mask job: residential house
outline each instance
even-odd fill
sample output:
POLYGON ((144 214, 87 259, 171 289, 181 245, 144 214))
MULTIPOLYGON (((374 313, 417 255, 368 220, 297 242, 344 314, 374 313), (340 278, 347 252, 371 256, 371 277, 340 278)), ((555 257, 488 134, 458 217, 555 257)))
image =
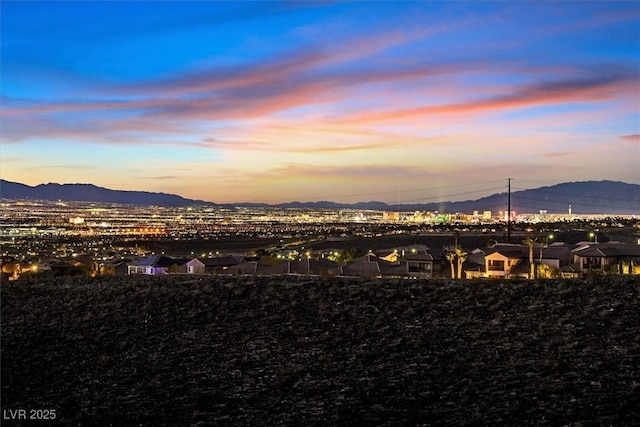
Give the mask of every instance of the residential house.
POLYGON ((189 274, 226 274, 226 270, 230 267, 240 264, 242 258, 230 255, 226 256, 209 258, 195 258, 186 263, 186 272, 189 274))
POLYGON ((405 253, 404 262, 406 265, 406 275, 410 277, 427 278, 433 278, 433 256, 425 250, 420 251, 405 253))
MULTIPOLYGON (((397 278, 402 277, 407 277, 407 264, 405 260, 400 260, 393 262, 387 260, 382 258, 377 261, 380 272, 383 277, 397 278)), ((418 277, 416 274, 411 277, 418 277)))
POLYGON ((556 269, 559 269, 571 263, 572 255, 570 245, 562 242, 554 242, 553 244, 546 246, 542 246, 534 248, 540 262, 540 263, 556 269))
POLYGON ((529 277, 529 247, 526 245, 510 244, 496 244, 487 250, 485 254, 485 273, 487 278, 502 278, 525 277, 529 277))
POLYGON ((128 274, 128 264, 133 261, 130 259, 117 259, 110 261, 99 263, 98 267, 98 271, 100 275, 104 275, 123 276, 128 274))
POLYGON ((134 261, 128 264, 128 274, 131 275, 136 274, 157 275, 168 274, 171 269, 179 271, 181 270, 179 261, 167 256, 161 255, 155 255, 150 257, 134 261))
POLYGON ((323 276, 337 276, 343 274, 341 263, 334 262, 326 259, 311 259, 307 258, 299 261, 290 261, 289 272, 290 274, 323 276))
POLYGON ((593 243, 576 247, 573 251, 574 268, 579 271, 581 275, 596 272, 601 273, 624 274, 640 274, 640 245, 615 242, 609 242, 607 243, 593 243))
POLYGON ((291 270, 290 265, 292 261, 279 259, 275 261, 272 259, 267 262, 261 261, 257 262, 255 273, 257 275, 279 275, 290 274, 291 270))
POLYGON ((97 271, 99 267, 97 262, 95 261, 93 256, 88 254, 78 255, 78 256, 74 257, 71 263, 76 267, 78 267, 87 272, 91 274, 97 271))
POLYGON ((376 261, 370 261, 359 259, 360 260, 353 261, 342 267, 343 275, 347 276, 368 277, 372 278, 377 277, 377 278, 382 277, 382 275, 379 263, 376 261))
POLYGON ((82 270, 76 267, 72 264, 68 262, 63 261, 59 261, 51 264, 49 268, 53 275, 57 276, 66 275, 77 274, 81 274, 82 270))
MULTIPOLYGON (((520 277, 529 278, 531 273, 530 260, 529 258, 531 254, 529 245, 523 244, 509 244, 499 243, 486 250, 484 258, 485 260, 485 277, 492 278, 507 278, 520 277)), ((533 261, 536 268, 536 272, 542 276, 548 277, 552 274, 554 269, 557 273, 571 262, 571 253, 569 245, 559 242, 546 246, 538 244, 533 246, 533 261)), ((466 276, 471 277, 475 275, 471 273, 466 276)))
POLYGON ((472 251, 468 254, 467 259, 463 262, 462 267, 465 274, 466 279, 482 278, 486 277, 485 256, 485 252, 481 249, 477 248, 472 251))
POLYGON ((401 257, 405 257, 411 255, 409 254, 425 253, 429 251, 429 247, 427 245, 419 244, 408 245, 410 246, 399 247, 397 250, 401 257))
POLYGON ((450 277, 450 266, 449 262, 446 257, 447 250, 440 250, 436 251, 432 251, 428 252, 433 256, 433 269, 432 271, 433 277, 450 277))
POLYGON ((344 276, 364 277, 377 278, 382 277, 382 273, 380 265, 381 262, 388 263, 388 261, 381 260, 373 252, 368 252, 366 255, 356 258, 345 264, 342 268, 342 272, 344 276))
POLYGON ((40 256, 38 260, 38 270, 42 272, 43 271, 51 271, 51 266, 61 261, 61 259, 44 256, 40 256))
POLYGON ((225 270, 226 274, 235 275, 249 275, 256 274, 257 271, 258 261, 254 260, 243 260, 242 262, 236 265, 229 267, 225 270))
POLYGON ((400 251, 396 249, 390 250, 392 249, 386 249, 384 250, 379 250, 375 252, 375 254, 378 258, 391 262, 397 262, 400 256, 399 252, 400 251))

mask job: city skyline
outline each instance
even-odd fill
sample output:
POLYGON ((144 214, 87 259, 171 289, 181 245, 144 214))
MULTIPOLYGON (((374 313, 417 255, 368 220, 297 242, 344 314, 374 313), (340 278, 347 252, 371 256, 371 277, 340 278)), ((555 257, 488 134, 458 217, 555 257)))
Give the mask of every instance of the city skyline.
POLYGON ((639 60, 640 44, 640 4, 629 2, 490 3, 388 2, 327 3, 323 2, 2 2, 2 141, 1 178, 33 185, 46 182, 89 183, 113 189, 163 192, 220 203, 331 200, 344 203, 375 199, 390 203, 427 202, 452 193, 452 187, 463 184, 465 200, 503 190, 505 177, 516 177, 529 188, 574 181, 611 180, 640 184, 639 60))

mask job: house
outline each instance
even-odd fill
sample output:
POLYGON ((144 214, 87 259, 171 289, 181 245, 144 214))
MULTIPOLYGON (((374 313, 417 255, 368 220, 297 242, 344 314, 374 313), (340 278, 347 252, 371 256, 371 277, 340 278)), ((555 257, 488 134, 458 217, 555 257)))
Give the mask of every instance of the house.
POLYGON ((62 261, 49 264, 49 268, 53 275, 57 276, 66 275, 70 275, 74 273, 81 273, 81 269, 77 268, 72 264, 68 262, 62 261))
POLYGON ((230 255, 226 256, 209 258, 195 258, 186 263, 186 272, 189 274, 225 274, 227 269, 230 267, 240 264, 242 258, 230 255))
POLYGON ((449 262, 446 257, 447 250, 441 250, 428 252, 433 256, 433 269, 432 271, 433 277, 450 277, 450 266, 449 262))
POLYGON ((257 270, 258 261, 252 260, 244 260, 236 265, 228 267, 225 271, 226 274, 235 275, 249 275, 256 274, 257 270))
POLYGON ((276 260, 272 259, 267 262, 259 261, 256 266, 255 274, 260 275, 277 275, 290 274, 291 270, 291 261, 287 260, 282 260, 278 259, 276 260))
POLYGON ((538 258, 542 264, 558 269, 570 264, 572 260, 572 255, 570 246, 562 242, 555 242, 547 247, 539 247, 539 254, 538 258))
POLYGON ((414 244, 412 245, 406 246, 398 248, 397 251, 400 255, 401 257, 405 257, 411 254, 422 253, 428 252, 430 248, 426 245, 420 244, 414 244))
POLYGON ((410 277, 429 278, 433 278, 433 256, 425 250, 421 250, 421 251, 405 253, 404 261, 406 264, 406 275, 410 277))
MULTIPOLYGON (((492 278, 507 278, 520 277, 529 278, 531 274, 530 258, 531 254, 531 248, 525 244, 509 244, 499 243, 486 250, 484 258, 485 260, 485 277, 492 278)), ((547 277, 559 273, 561 269, 570 264, 571 260, 571 253, 569 245, 559 242, 546 246, 538 244, 533 246, 533 261, 536 268, 536 275, 547 277)))
POLYGON ((179 270, 180 262, 170 257, 162 255, 156 255, 150 257, 134 261, 128 264, 128 274, 130 275, 137 274, 156 275, 169 274, 170 269, 179 270))
POLYGON ((95 261, 93 256, 88 254, 79 255, 74 258, 72 264, 77 267, 81 267, 89 271, 96 271, 98 268, 98 263, 95 261))
POLYGON ((369 277, 398 277, 429 278, 433 277, 433 258, 431 254, 427 253, 423 246, 419 249, 407 251, 393 250, 380 251, 376 254, 370 252, 363 256, 355 259, 343 266, 341 273, 335 272, 346 276, 369 277), (404 252, 404 257, 397 256, 404 252))
POLYGON ((298 261, 290 261, 289 274, 324 276, 337 276, 343 274, 342 265, 339 263, 325 259, 307 259, 309 258, 298 261))
MULTIPOLYGON (((393 277, 391 278, 407 277, 407 264, 405 260, 399 260, 395 262, 388 261, 382 258, 377 261, 380 272, 383 277, 393 277)), ((416 274, 412 277, 418 277, 416 274)))
POLYGON ((485 254, 485 274, 487 278, 502 278, 525 277, 529 277, 529 247, 526 245, 510 244, 496 244, 487 250, 485 254), (523 272, 522 265, 526 266, 523 272))
POLYGON ((465 274, 466 279, 482 278, 486 277, 485 256, 485 252, 481 249, 477 248, 472 251, 468 254, 467 259, 463 262, 462 267, 465 274))
POLYGON ((130 259, 119 259, 115 260, 99 263, 98 268, 99 275, 104 275, 123 276, 128 274, 128 264, 133 261, 130 259))
POLYGON ((390 262, 379 259, 373 252, 368 252, 367 254, 361 257, 353 259, 342 267, 342 275, 347 276, 378 278, 382 277, 382 273, 380 263, 388 263, 390 262))
POLYGON ((624 274, 640 274, 640 245, 615 242, 609 242, 607 243, 593 243, 576 247, 573 251, 573 259, 576 269, 583 275, 595 272, 601 273, 624 274))
POLYGON ((392 250, 390 249, 387 249, 383 250, 379 250, 375 252, 375 254, 378 258, 391 262, 397 262, 399 258, 399 251, 396 249, 392 250))
POLYGON ((344 276, 371 277, 369 278, 378 277, 382 277, 381 270, 378 261, 369 261, 360 259, 347 264, 342 268, 344 276))

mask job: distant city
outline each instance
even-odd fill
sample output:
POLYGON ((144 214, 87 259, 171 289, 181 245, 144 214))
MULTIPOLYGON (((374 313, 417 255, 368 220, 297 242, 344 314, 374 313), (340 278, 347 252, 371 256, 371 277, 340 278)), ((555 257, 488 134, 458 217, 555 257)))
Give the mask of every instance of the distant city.
MULTIPOLYGON (((469 265, 474 247, 467 247, 461 252, 457 242, 458 237, 475 236, 498 246, 499 242, 518 245, 520 265, 527 264, 527 249, 522 240, 528 235, 545 238, 535 241, 538 262, 543 265, 543 255, 558 253, 560 242, 552 242, 554 232, 582 233, 583 241, 592 244, 604 243, 601 229, 629 230, 629 240, 622 245, 623 257, 631 259, 631 271, 640 266, 640 247, 632 240, 640 224, 635 215, 549 214, 543 210, 536 213, 512 214, 509 222, 506 212, 445 213, 426 211, 403 212, 370 210, 252 207, 223 208, 207 206, 167 207, 155 206, 136 206, 110 203, 13 200, 4 199, 1 204, 0 244, 2 248, 3 272, 9 279, 16 279, 22 275, 48 272, 71 273, 87 275, 192 273, 205 270, 205 264, 218 265, 217 274, 266 274, 302 272, 300 263, 307 261, 305 274, 312 274, 311 260, 324 262, 322 274, 382 276, 385 271, 391 275, 406 275, 416 277, 489 277, 496 267, 482 266, 489 261, 483 258, 469 265), (395 244, 377 251, 365 250, 364 242, 404 237, 406 241, 433 242, 438 237, 437 244, 395 244), (455 269, 449 270, 448 252, 461 262, 455 269), (507 227, 513 227, 514 242, 507 242, 507 227), (369 268, 376 264, 373 270, 353 267, 359 259, 369 268), (270 259, 268 269, 259 270, 260 260, 270 259), (217 261, 230 256, 234 257, 228 265, 217 261), (556 245, 554 251, 539 249, 550 244, 556 245), (168 251, 153 250, 152 242, 159 247, 166 247, 168 251), (197 261, 200 271, 188 263, 197 261), (441 244, 442 239, 448 240, 449 246, 441 244), (274 269, 274 264, 286 263, 274 269)), ((580 262, 569 255, 577 246, 568 244, 562 260, 546 260, 558 269, 580 262)), ((606 260, 600 267, 610 269, 615 260, 606 260)), ((521 273, 531 275, 526 267, 521 273)), ((585 272, 578 267, 577 274, 585 272)))
MULTIPOLYGON (((563 183, 545 187, 525 189, 515 186, 512 192, 507 192, 507 186, 494 187, 498 183, 509 183, 510 189, 512 179, 493 181, 493 191, 504 188, 505 191, 474 200, 450 201, 467 193, 442 193, 440 201, 408 202, 399 201, 392 204, 379 201, 363 201, 351 203, 340 203, 333 201, 292 201, 276 204, 251 202, 220 204, 209 201, 188 199, 179 195, 141 191, 126 191, 109 189, 89 184, 57 184, 51 183, 32 186, 0 179, 0 196, 5 199, 16 200, 44 200, 70 202, 79 201, 147 206, 184 207, 205 206, 232 210, 239 207, 252 208, 273 208, 288 209, 293 208, 392 211, 397 213, 434 212, 449 214, 458 212, 470 214, 476 211, 482 215, 487 211, 491 211, 492 216, 507 210, 508 194, 511 194, 511 211, 516 213, 587 214, 640 214, 640 185, 610 181, 588 181, 563 183)), ((440 188, 440 191, 456 189, 474 185, 459 183, 451 187, 440 188)), ((434 191, 425 184, 424 192, 434 191)), ((372 193, 365 196, 370 197, 377 195, 372 193)), ((419 190, 411 189, 412 194, 419 190)))

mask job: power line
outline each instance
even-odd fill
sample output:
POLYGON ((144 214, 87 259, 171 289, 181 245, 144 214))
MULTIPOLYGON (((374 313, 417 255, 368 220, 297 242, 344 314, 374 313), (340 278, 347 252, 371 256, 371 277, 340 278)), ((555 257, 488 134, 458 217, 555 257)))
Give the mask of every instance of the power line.
MULTIPOLYGON (((434 187, 425 187, 401 190, 381 191, 362 193, 357 193, 337 195, 333 194, 330 196, 319 196, 318 199, 325 200, 337 200, 347 198, 361 198, 371 196, 377 196, 393 194, 400 194, 416 192, 426 192, 433 193, 455 188, 466 187, 488 184, 497 184, 501 180, 493 180, 491 181, 485 181, 434 187)), ((449 193, 445 196, 442 196, 443 199, 449 199, 465 195, 483 192, 496 191, 503 187, 492 187, 490 188, 482 188, 475 190, 456 193, 449 193)), ((398 200, 394 203, 410 203, 414 201, 420 201, 429 199, 435 196, 424 196, 426 197, 404 200, 398 200)), ((269 203, 289 202, 291 199, 270 199, 269 203)), ((439 203, 439 201, 427 203, 439 203)))
MULTIPOLYGON (((465 195, 474 194, 481 192, 487 192, 496 191, 502 189, 502 187, 494 187, 486 189, 480 189, 472 191, 457 193, 450 194, 444 198, 453 198, 465 195)), ((400 203, 413 203, 422 201, 427 199, 423 197, 424 198, 401 200, 400 203)), ((424 202, 427 203, 461 203, 459 202, 453 202, 449 200, 440 200, 442 201, 430 202, 424 202)), ((484 196, 487 197, 489 196, 484 196)))
MULTIPOLYGON (((472 185, 492 184, 500 181, 492 180, 494 181, 475 182, 471 184, 467 183, 465 184, 459 184, 447 186, 437 187, 424 187, 420 188, 410 189, 395 191, 383 191, 367 193, 361 193, 349 194, 337 196, 331 196, 337 198, 356 197, 376 195, 403 193, 423 191, 437 191, 449 189, 451 188, 468 187, 472 185)), ((479 189, 474 191, 463 193, 459 194, 469 194, 478 192, 486 190, 479 189)), ((457 196, 456 194, 452 194, 445 197, 457 196)))

